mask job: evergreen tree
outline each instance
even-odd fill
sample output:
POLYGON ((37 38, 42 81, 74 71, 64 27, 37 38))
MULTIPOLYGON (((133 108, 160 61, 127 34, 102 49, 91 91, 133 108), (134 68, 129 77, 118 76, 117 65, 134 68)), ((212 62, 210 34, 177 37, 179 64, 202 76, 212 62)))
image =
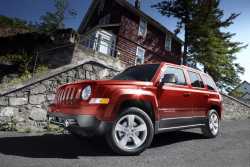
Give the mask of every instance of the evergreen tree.
POLYGON ((35 25, 32 23, 31 22, 29 23, 26 21, 22 19, 18 18, 13 18, 2 15, 0 15, 0 27, 3 28, 21 29, 24 29, 28 31, 35 31, 36 29, 35 25))
POLYGON ((54 6, 56 10, 53 12, 47 12, 45 15, 41 16, 41 20, 42 22, 40 26, 40 30, 44 31, 45 32, 52 32, 56 30, 57 29, 64 28, 65 25, 64 24, 65 19, 76 16, 77 14, 78 13, 74 10, 69 8, 69 4, 68 0, 54 0, 54 6))
POLYGON ((212 75, 215 80, 221 88, 230 88, 236 86, 240 81, 239 74, 244 73, 244 68, 237 63, 235 63, 236 58, 235 54, 245 47, 242 43, 238 42, 233 42, 232 38, 235 34, 229 32, 225 32, 226 28, 233 24, 233 22, 240 14, 232 13, 227 19, 223 20, 224 12, 219 7, 220 1, 216 0, 200 0, 197 6, 197 14, 193 16, 191 25, 192 33, 190 33, 190 45, 189 52, 192 56, 193 60, 200 63, 204 65, 204 71, 212 75))
POLYGON ((228 32, 224 32, 226 28, 233 24, 233 22, 240 14, 232 13, 227 19, 223 20, 224 12, 219 7, 220 0, 170 0, 161 2, 153 6, 157 8, 163 15, 169 16, 173 16, 181 20, 177 25, 177 30, 183 27, 179 25, 185 25, 185 33, 185 40, 186 54, 184 50, 184 55, 188 55, 191 60, 196 63, 201 63, 204 67, 204 71, 209 73, 214 79, 217 82, 218 86, 225 89, 233 87, 240 82, 239 74, 244 72, 244 68, 235 62, 236 58, 235 54, 245 47, 242 43, 238 42, 232 42, 232 38, 235 34, 228 32), (186 14, 189 13, 189 19, 185 22, 181 21, 186 18, 186 14), (183 12, 177 11, 179 10, 183 12))

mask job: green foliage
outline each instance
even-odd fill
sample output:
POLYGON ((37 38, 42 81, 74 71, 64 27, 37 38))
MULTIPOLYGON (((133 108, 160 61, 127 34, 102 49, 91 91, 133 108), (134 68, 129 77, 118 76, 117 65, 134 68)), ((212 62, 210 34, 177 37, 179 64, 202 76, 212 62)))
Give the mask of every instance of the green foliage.
POLYGON ((245 94, 243 92, 237 89, 234 90, 229 93, 230 97, 231 96, 238 98, 243 96, 245 94))
POLYGON ((225 32, 221 31, 222 27, 225 31, 225 29, 232 25, 234 20, 239 16, 239 14, 233 13, 227 18, 224 20, 222 20, 224 14, 223 10, 219 9, 219 1, 209 1, 209 5, 207 1, 198 4, 197 13, 200 15, 195 15, 192 20, 191 27, 192 32, 190 35, 190 48, 189 52, 193 60, 198 62, 204 65, 205 71, 212 75, 219 87, 223 88, 234 87, 240 83, 240 79, 239 74, 244 73, 244 68, 237 63, 235 63, 236 58, 235 54, 245 47, 242 43, 232 41, 232 37, 236 35, 229 32, 225 32))
POLYGON ((219 2, 221 1, 215 0, 166 0, 168 1, 163 1, 153 6, 154 7, 159 10, 161 14, 169 17, 172 16, 178 19, 180 21, 177 24, 177 33, 184 27, 185 33, 184 59, 188 55, 189 60, 195 64, 200 63, 204 65, 204 71, 209 73, 214 79, 217 82, 218 86, 224 89, 230 88, 236 86, 240 81, 239 74, 244 73, 244 68, 237 63, 235 63, 236 58, 235 54, 245 47, 242 43, 232 41, 232 37, 236 35, 229 32, 224 32, 233 22, 240 14, 233 13, 227 18, 223 21, 224 15, 224 11, 219 8, 219 2))
POLYGON ((195 4, 195 2, 191 0, 167 0, 158 3, 154 5, 152 5, 152 7, 157 9, 163 15, 169 17, 174 17, 178 19, 179 20, 177 24, 177 31, 179 32, 182 27, 185 26, 187 27, 196 11, 195 4))
POLYGON ((1 15, 0 16, 0 26, 2 27, 6 27, 21 28, 27 28, 27 22, 24 20, 23 20, 16 18, 11 18, 1 15))
MULTIPOLYGON (((0 85, 0 89, 6 89, 7 87, 11 87, 11 86, 25 82, 31 79, 32 77, 32 72, 28 71, 24 71, 23 73, 20 73, 19 77, 16 78, 7 83, 2 84, 0 85)), ((34 76, 38 77, 44 75, 48 72, 48 67, 45 65, 40 65, 35 69, 34 76)))
MULTIPOLYGON (((16 65, 18 67, 17 72, 21 73, 20 74, 20 79, 22 80, 23 78, 26 79, 31 77, 31 73, 33 72, 34 60, 34 56, 31 54, 23 53, 25 54, 8 54, 4 56, 0 56, 0 62, 4 63, 5 62, 16 65)), ((41 64, 36 67, 34 72, 38 74, 43 74, 47 72, 48 71, 48 67, 45 65, 41 65, 41 64)))
POLYGON ((15 119, 12 117, 11 116, 11 120, 8 122, 0 123, 0 131, 17 131, 16 124, 17 123, 15 119))
POLYGON ((47 65, 39 65, 35 70, 35 74, 40 75, 46 74, 48 71, 49 70, 47 65))
POLYGON ((2 56, 0 56, 0 62, 7 62, 18 66, 18 69, 17 69, 21 74, 25 74, 29 72, 29 69, 31 65, 33 59, 33 55, 25 53, 23 54, 9 54, 2 56))
POLYGON ((30 22, 29 24, 27 21, 17 18, 11 18, 6 16, 0 15, 0 27, 14 28, 18 28, 22 29, 31 30, 29 31, 35 30, 35 26, 30 22))
POLYGON ((4 83, 0 85, 0 89, 5 89, 14 85, 19 84, 32 78, 32 77, 31 73, 24 73, 26 74, 22 74, 18 77, 8 82, 4 83))
POLYGON ((25 128, 23 132, 26 133, 31 133, 32 129, 31 131, 31 128, 27 127, 28 128, 25 128))
POLYGON ((69 17, 73 17, 77 15, 76 11, 72 9, 69 9, 69 4, 68 0, 54 0, 54 4, 55 10, 54 12, 46 12, 46 14, 40 17, 42 22, 40 26, 40 30, 44 31, 45 32, 52 32, 56 30, 57 29, 64 28, 64 20, 68 18, 69 17))
POLYGON ((58 126, 50 123, 49 124, 48 122, 47 127, 44 128, 48 131, 46 132, 50 132, 63 133, 64 132, 64 128, 58 126))

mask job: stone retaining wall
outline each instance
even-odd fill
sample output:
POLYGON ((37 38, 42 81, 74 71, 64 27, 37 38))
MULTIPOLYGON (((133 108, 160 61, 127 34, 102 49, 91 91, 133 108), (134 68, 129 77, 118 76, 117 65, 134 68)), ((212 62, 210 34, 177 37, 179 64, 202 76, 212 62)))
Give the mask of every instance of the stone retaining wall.
POLYGON ((237 120, 250 119, 250 105, 249 105, 234 98, 230 96, 224 94, 221 96, 223 96, 224 114, 224 119, 227 120, 237 120))
POLYGON ((32 131, 42 130, 46 125, 46 118, 47 106, 51 103, 54 98, 56 89, 59 85, 79 80, 90 80, 103 79, 110 78, 116 74, 120 70, 113 67, 105 65, 106 63, 99 60, 86 60, 80 64, 72 64, 68 66, 63 67, 51 72, 44 77, 16 87, 7 91, 1 91, 0 98, 0 126, 7 122, 14 122, 16 129, 20 131, 25 131, 25 129, 29 129, 32 131))

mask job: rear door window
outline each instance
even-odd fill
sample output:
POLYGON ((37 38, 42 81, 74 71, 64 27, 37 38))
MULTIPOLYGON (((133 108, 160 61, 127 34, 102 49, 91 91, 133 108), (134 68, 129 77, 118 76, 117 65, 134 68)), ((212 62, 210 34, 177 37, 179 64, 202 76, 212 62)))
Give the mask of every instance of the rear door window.
POLYGON ((204 84, 199 74, 191 71, 188 71, 188 72, 191 82, 192 87, 199 88, 204 88, 204 84))

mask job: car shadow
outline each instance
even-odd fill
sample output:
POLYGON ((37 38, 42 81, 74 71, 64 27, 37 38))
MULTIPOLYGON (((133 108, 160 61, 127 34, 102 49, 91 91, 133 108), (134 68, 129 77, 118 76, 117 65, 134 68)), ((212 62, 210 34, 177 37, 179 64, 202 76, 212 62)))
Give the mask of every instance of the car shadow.
POLYGON ((151 145, 151 148, 159 147, 169 145, 176 143, 187 141, 196 140, 206 139, 207 138, 203 135, 199 133, 187 131, 172 131, 174 132, 162 133, 155 136, 153 141, 151 145))
MULTIPOLYGON (((0 153, 2 154, 19 156, 35 158, 55 158, 72 159, 76 159, 80 156, 118 156, 110 150, 104 139, 103 140, 100 136, 99 140, 85 139, 80 140, 73 136, 64 134, 60 135, 47 134, 40 136, 30 136, 14 137, 10 137, 0 138, 0 153)), ((150 148, 158 147, 171 144, 185 141, 190 140, 199 139, 203 139, 204 137, 197 133, 182 131, 172 132, 168 133, 160 134, 155 137, 153 142, 150 148)))

